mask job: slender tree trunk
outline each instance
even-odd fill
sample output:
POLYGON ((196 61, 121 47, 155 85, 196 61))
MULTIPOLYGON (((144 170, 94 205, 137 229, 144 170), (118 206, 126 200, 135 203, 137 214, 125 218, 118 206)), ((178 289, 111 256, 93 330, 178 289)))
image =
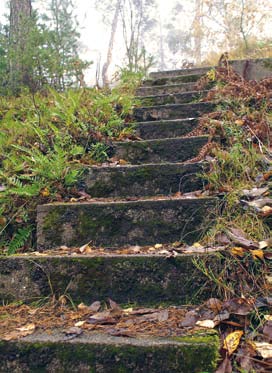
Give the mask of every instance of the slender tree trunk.
POLYGON ((30 30, 31 18, 32 11, 31 0, 10 0, 10 36, 9 34, 10 42, 10 80, 11 86, 13 90, 17 90, 22 84, 30 86, 31 82, 31 73, 26 63, 26 52, 27 39, 29 35, 30 30))
POLYGON ((202 47, 203 27, 203 18, 202 14, 203 6, 202 0, 196 0, 196 5, 195 16, 193 24, 194 45, 194 54, 196 66, 201 64, 202 54, 202 47))
POLYGON ((112 23, 111 30, 110 40, 109 42, 106 61, 103 66, 102 71, 102 76, 103 84, 104 86, 108 86, 110 82, 109 79, 108 73, 109 67, 112 61, 113 47, 118 24, 119 13, 120 11, 120 6, 121 0, 117 0, 116 3, 115 11, 112 23))

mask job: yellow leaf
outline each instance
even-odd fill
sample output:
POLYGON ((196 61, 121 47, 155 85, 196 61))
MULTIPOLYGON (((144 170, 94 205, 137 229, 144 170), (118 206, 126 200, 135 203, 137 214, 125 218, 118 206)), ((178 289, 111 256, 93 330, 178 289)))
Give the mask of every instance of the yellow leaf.
POLYGON ((48 197, 50 194, 50 192, 48 188, 46 187, 45 187, 41 189, 40 194, 42 197, 48 197))
POLYGON ((243 257, 245 253, 245 249, 241 247, 233 247, 231 250, 232 255, 239 256, 239 257, 243 257))
POLYGON ((263 260, 264 258, 264 252, 261 250, 250 250, 250 251, 252 255, 253 259, 259 259, 263 260))
POLYGON ((268 321, 272 321, 272 315, 264 315, 264 319, 268 321))
POLYGON ((243 126, 245 122, 244 120, 240 119, 239 119, 235 121, 235 124, 241 126, 243 126))
POLYGON ((199 243, 197 242, 193 244, 193 247, 196 248, 202 248, 203 246, 199 243))
POLYGON ((240 341, 241 338, 243 334, 243 331, 236 331, 231 333, 225 338, 223 348, 227 350, 229 355, 230 355, 238 348, 240 341))
POLYGON ((161 244, 157 244, 153 247, 155 247, 155 249, 160 249, 164 246, 161 244))

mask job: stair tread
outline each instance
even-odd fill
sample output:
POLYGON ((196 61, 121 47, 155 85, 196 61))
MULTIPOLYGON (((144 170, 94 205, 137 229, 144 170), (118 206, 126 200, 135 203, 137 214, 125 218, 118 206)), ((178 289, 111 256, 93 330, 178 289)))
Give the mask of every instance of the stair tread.
MULTIPOLYGON (((1 275, 0 280, 0 301, 4 304, 18 300, 29 302, 46 297, 50 294, 50 286, 47 279, 50 278, 51 286, 55 291, 55 296, 63 295, 67 289, 67 279, 72 280, 69 289, 69 294, 74 302, 89 304, 98 300, 104 300, 110 297, 121 304, 135 303, 142 306, 159 306, 163 303, 175 305, 190 304, 200 304, 216 294, 216 285, 206 281, 205 275, 198 270, 193 263, 197 257, 202 257, 209 261, 210 268, 216 273, 222 270, 224 264, 216 252, 200 253, 193 253, 176 255, 167 260, 167 256, 171 256, 173 244, 163 245, 164 254, 156 254, 160 249, 151 254, 114 254, 115 250, 109 248, 96 248, 94 255, 84 253, 78 254, 80 247, 87 243, 86 241, 83 245, 74 247, 62 247, 52 248, 42 253, 31 253, 13 256, 0 256, 1 275), (12 277, 17 281, 8 281, 12 277), (101 249, 103 254, 97 254, 101 249)), ((127 253, 131 247, 117 249, 127 253)), ((150 246, 139 248, 143 250, 149 250, 150 246)))
POLYGON ((162 372, 196 373, 203 371, 214 371, 218 353, 219 343, 217 334, 203 331, 202 335, 198 334, 186 337, 170 338, 143 337, 139 338, 117 337, 99 333, 86 332, 69 340, 61 330, 52 330, 50 336, 45 332, 34 332, 33 335, 21 338, 19 342, 13 341, 1 341, 1 349, 0 353, 1 363, 0 373, 11 371, 10 366, 18 372, 27 371, 44 371, 46 365, 46 371, 64 371, 68 373, 102 371, 106 373, 115 373, 127 371, 153 373, 162 372))

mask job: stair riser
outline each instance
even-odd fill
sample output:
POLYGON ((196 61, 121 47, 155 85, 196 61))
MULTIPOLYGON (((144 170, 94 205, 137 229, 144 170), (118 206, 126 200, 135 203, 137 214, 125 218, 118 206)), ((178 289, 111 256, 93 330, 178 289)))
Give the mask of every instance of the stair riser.
MULTIPOLYGON (((75 303, 83 302, 88 305, 97 300, 103 301, 111 298, 122 304, 135 303, 142 306, 159 306, 163 303, 176 305, 185 304, 199 304, 216 294, 215 285, 208 282, 204 275, 194 267, 193 260, 196 256, 179 256, 170 260, 162 256, 136 256, 90 257, 86 256, 76 257, 37 257, 33 256, 12 258, 0 258, 0 302, 26 301, 27 303, 50 296, 52 287, 56 298, 66 293, 69 284, 68 293, 75 303), (10 281, 12 277, 15 281, 10 281)), ((215 274, 221 270, 222 265, 217 255, 210 255, 209 267, 211 263, 215 274)))
POLYGON ((97 246, 119 247, 126 245, 145 245, 172 242, 182 239, 189 243, 198 240, 209 224, 207 218, 208 210, 215 210, 216 199, 177 199, 175 200, 154 200, 107 203, 53 204, 38 206, 37 223, 37 244, 39 250, 54 248, 62 245, 79 247, 89 242, 97 246))
POLYGON ((115 143, 113 150, 113 154, 119 159, 122 159, 134 164, 149 163, 178 162, 183 162, 191 159, 197 156, 202 148, 208 142, 208 136, 200 136, 202 137, 180 138, 144 141, 122 142, 115 143))
POLYGON ((159 165, 154 165, 131 166, 123 167, 100 167, 91 168, 85 172, 82 187, 83 185, 85 191, 93 197, 131 197, 163 195, 167 195, 178 192, 185 192, 197 190, 203 188, 203 181, 199 175, 203 170, 203 165, 199 164, 190 164, 186 165, 174 164, 159 165))
POLYGON ((152 96, 143 97, 141 100, 141 104, 144 106, 164 105, 169 104, 177 104, 190 103, 194 101, 198 101, 202 98, 207 94, 207 91, 205 91, 195 92, 197 91, 193 92, 174 94, 173 95, 169 94, 164 95, 152 96))
POLYGON ((186 69, 174 70, 158 72, 152 72, 149 74, 150 78, 154 79, 158 79, 168 77, 181 76, 185 76, 197 74, 205 74, 213 67, 204 67, 200 68, 194 68, 186 69))
POLYGON ((192 83, 186 83, 174 85, 155 86, 151 87, 142 87, 138 89, 137 88, 136 95, 139 96, 148 96, 155 95, 172 94, 177 93, 188 92, 196 90, 196 83, 194 82, 192 83))
POLYGON ((145 122, 141 122, 135 123, 135 134, 142 139, 147 139, 145 140, 154 139, 171 138, 180 137, 185 135, 189 133, 197 127, 198 123, 198 119, 184 119, 182 120, 158 121, 145 122))
POLYGON ((179 76, 181 75, 176 76, 159 78, 160 79, 148 79, 144 81, 143 82, 143 86, 157 86, 173 84, 187 83, 196 82, 202 77, 202 74, 191 74, 193 75, 189 75, 179 76))
POLYGON ((132 338, 111 337, 100 334, 90 335, 88 339, 81 336, 67 341, 62 333, 55 333, 49 336, 44 333, 25 338, 19 342, 1 342, 0 355, 1 363, 0 372, 4 373, 15 372, 21 373, 25 372, 70 373, 91 373, 95 372, 112 373, 131 372, 154 373, 160 372, 169 373, 186 373, 213 372, 216 366, 219 346, 217 335, 198 335, 187 338, 167 338, 162 339, 150 338, 143 341, 132 338))
POLYGON ((147 107, 136 108, 134 111, 134 119, 139 122, 160 120, 177 119, 195 118, 201 116, 206 113, 210 112, 215 109, 216 105, 212 103, 196 103, 194 104, 183 104, 159 106, 147 107))

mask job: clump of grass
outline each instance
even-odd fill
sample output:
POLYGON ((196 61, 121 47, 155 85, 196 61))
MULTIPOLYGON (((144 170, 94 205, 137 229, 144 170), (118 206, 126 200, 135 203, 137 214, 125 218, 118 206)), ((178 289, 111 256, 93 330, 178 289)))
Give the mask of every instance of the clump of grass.
POLYGON ((133 136, 133 127, 131 123, 131 113, 135 104, 134 93, 140 82, 141 76, 123 74, 118 85, 112 90, 83 89, 77 90, 70 90, 60 93, 51 89, 43 93, 31 94, 26 92, 18 97, 2 97, 0 103, 0 252, 12 254, 22 248, 29 249, 35 246, 35 212, 37 204, 61 200, 66 201, 77 193, 76 187, 85 166, 106 161, 108 157, 111 141, 116 139, 121 140, 133 136))

